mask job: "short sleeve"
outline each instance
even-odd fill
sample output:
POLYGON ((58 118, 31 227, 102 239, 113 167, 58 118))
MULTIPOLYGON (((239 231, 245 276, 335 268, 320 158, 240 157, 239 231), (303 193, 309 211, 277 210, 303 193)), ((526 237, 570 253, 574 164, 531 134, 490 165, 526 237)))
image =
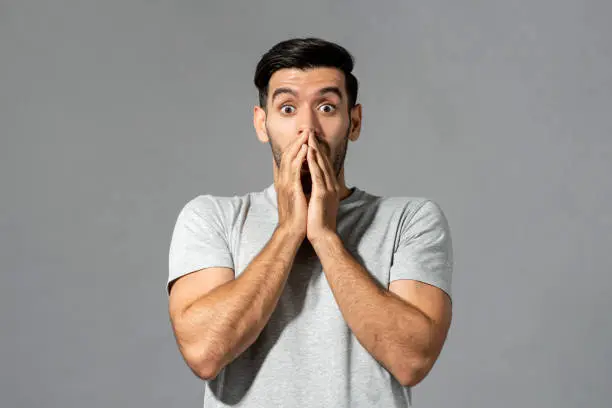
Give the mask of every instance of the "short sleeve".
POLYGON ((218 203, 214 201, 213 197, 201 195, 188 202, 182 209, 177 218, 171 239, 169 251, 169 272, 166 287, 168 295, 171 284, 175 279, 195 271, 209 267, 221 267, 234 268, 233 261, 227 237, 224 219, 218 203))
POLYGON ((453 254, 452 243, 449 225, 444 213, 438 204, 431 200, 426 200, 400 227, 398 244, 393 256, 389 282, 401 279, 408 279, 421 281, 437 287, 441 289, 451 296, 451 285, 453 265, 453 254))

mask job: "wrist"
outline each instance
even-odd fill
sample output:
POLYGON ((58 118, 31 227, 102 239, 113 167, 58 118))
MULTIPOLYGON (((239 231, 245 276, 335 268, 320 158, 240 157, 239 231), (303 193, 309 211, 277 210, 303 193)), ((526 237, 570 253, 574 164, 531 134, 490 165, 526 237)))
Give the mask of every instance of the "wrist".
POLYGON ((343 245, 340 236, 334 231, 328 230, 330 231, 325 231, 313 237, 308 238, 315 252, 319 253, 326 248, 331 248, 338 245, 343 245))
POLYGON ((274 232, 274 236, 278 238, 282 242, 292 246, 299 247, 303 241, 305 237, 305 233, 290 227, 282 225, 278 225, 274 232))

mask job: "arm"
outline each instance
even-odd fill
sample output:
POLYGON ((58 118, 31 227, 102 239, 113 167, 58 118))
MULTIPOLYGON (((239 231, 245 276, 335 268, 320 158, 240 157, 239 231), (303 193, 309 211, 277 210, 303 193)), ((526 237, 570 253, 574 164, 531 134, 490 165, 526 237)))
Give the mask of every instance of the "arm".
POLYGON ((294 259, 301 241, 301 237, 282 228, 277 228, 266 246, 253 260, 240 276, 215 288, 207 293, 201 294, 194 301, 187 304, 178 300, 180 292, 180 279, 174 286, 170 300, 171 318, 177 342, 187 363, 197 376, 203 379, 211 379, 217 376, 220 370, 232 361, 255 341, 268 321, 282 292, 294 259))
POLYGON ((309 140, 308 162, 313 181, 312 197, 308 209, 307 235, 321 262, 328 282, 345 320, 359 341, 402 385, 411 386, 421 381, 432 367, 443 345, 450 322, 450 299, 444 291, 434 286, 416 283, 420 280, 431 282, 449 290, 452 259, 450 236, 444 215, 435 203, 423 204, 411 218, 402 223, 400 230, 400 240, 390 273, 390 290, 379 287, 377 283, 346 249, 336 231, 336 221, 341 189, 328 157, 321 153, 317 141, 312 136, 309 140))
MULTIPOLYGON (((204 282, 203 287, 186 283, 178 287, 185 278, 177 281, 171 295, 171 319, 179 347, 186 361, 194 373, 205 380, 216 377, 221 369, 231 362, 255 341, 267 323, 283 290, 298 249, 306 235, 307 202, 300 181, 300 170, 307 151, 305 144, 306 134, 301 134, 284 152, 279 172, 275 174, 275 185, 277 189, 278 225, 270 240, 237 279, 222 280, 218 277, 204 275, 207 271, 198 272, 204 282)), ((206 215, 199 217, 200 226, 193 225, 183 226, 181 222, 175 233, 177 244, 172 246, 170 264, 175 266, 171 268, 182 272, 172 272, 171 275, 179 274, 198 264, 211 264, 213 258, 217 264, 224 262, 229 266, 231 256, 221 227, 222 221, 216 218, 213 211, 208 211, 206 215)))
POLYGON ((344 318, 356 337, 368 352, 382 364, 403 386, 413 386, 420 382, 431 369, 441 350, 450 324, 451 315, 450 300, 446 294, 436 287, 412 280, 392 281, 389 291, 381 287, 344 247, 342 242, 336 234, 330 234, 312 244, 321 261, 327 279, 344 318))
POLYGON ((345 320, 364 348, 386 368, 402 385, 411 386, 421 381, 432 367, 443 345, 450 322, 450 300, 444 292, 434 286, 416 283, 420 278, 449 287, 451 264, 450 238, 443 215, 436 205, 429 205, 429 211, 420 211, 407 222, 402 224, 400 245, 394 254, 394 263, 390 272, 390 278, 393 291, 379 287, 377 283, 346 249, 336 231, 336 221, 341 189, 328 157, 320 153, 319 145, 312 136, 309 140, 308 162, 313 181, 312 198, 309 204, 307 235, 321 262, 328 282, 345 320), (406 276, 410 277, 413 283, 407 283, 406 276))

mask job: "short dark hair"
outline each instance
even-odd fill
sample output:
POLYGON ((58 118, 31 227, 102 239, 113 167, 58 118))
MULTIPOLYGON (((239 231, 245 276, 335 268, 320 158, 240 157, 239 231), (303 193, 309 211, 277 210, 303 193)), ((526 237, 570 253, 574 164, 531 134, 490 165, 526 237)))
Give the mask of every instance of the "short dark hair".
POLYGON ((336 68, 344 72, 349 109, 356 105, 358 90, 358 81, 352 73, 354 65, 354 58, 346 49, 339 45, 322 39, 309 37, 311 38, 295 38, 283 41, 275 45, 261 57, 255 71, 254 82, 259 92, 259 105, 265 109, 268 93, 269 80, 276 71, 287 68, 305 69, 323 67, 336 68))

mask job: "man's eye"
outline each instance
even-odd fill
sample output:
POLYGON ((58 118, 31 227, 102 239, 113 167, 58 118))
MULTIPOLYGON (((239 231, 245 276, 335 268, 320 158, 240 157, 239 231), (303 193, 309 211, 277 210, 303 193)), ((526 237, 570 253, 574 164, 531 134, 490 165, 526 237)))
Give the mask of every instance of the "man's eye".
POLYGON ((295 110, 295 108, 293 106, 289 105, 283 105, 281 108, 281 112, 285 114, 290 114, 294 112, 295 110))
POLYGON ((336 108, 334 105, 328 104, 324 104, 319 107, 319 109, 325 113, 330 113, 334 112, 336 108))

